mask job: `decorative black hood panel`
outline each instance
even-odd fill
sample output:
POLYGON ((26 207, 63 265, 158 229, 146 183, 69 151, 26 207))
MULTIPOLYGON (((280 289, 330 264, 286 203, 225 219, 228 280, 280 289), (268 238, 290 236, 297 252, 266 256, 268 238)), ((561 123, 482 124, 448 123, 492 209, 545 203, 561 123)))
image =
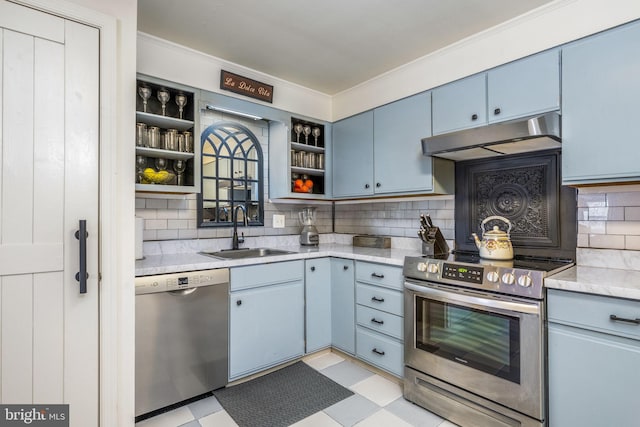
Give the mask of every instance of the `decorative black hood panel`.
MULTIPOLYGON (((575 260, 576 234, 576 189, 561 186, 561 155, 559 149, 528 154, 505 156, 498 158, 465 161, 456 163, 456 192, 455 201, 456 249, 464 251, 478 251, 470 233, 476 232, 481 236, 481 224, 484 218, 494 215, 506 217, 512 224, 511 237, 515 255, 568 259, 575 260)), ((488 230, 494 225, 504 228, 502 221, 485 224, 488 230)))

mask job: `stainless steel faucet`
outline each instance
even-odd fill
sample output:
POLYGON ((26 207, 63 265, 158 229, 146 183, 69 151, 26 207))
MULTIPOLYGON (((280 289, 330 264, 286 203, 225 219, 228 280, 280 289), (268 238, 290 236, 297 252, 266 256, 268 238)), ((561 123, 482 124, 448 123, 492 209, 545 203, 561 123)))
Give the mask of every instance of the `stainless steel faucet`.
POLYGON ((243 212, 243 222, 245 227, 248 226, 247 212, 245 206, 239 204, 234 207, 233 212, 233 226, 232 249, 234 250, 239 249, 239 244, 244 242, 244 236, 243 232, 241 238, 238 237, 237 228, 237 223, 238 209, 241 209, 243 212))

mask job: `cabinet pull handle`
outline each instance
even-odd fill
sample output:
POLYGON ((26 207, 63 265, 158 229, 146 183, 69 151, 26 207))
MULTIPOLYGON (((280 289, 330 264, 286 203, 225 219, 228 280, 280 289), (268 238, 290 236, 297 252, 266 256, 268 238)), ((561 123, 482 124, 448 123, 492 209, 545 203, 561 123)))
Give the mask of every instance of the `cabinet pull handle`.
POLYGON ((376 318, 372 318, 371 321, 371 322, 381 325, 385 324, 384 323, 384 321, 378 320, 376 318))
POLYGON ((374 348, 373 347, 372 352, 382 356, 386 354, 385 353, 384 351, 380 351, 376 349, 378 348, 374 348))
POLYGON ((313 272, 315 271, 315 266, 311 266, 310 270, 313 272))
POLYGON ((640 325, 640 318, 633 319, 623 318, 617 316, 613 314, 610 315, 610 320, 615 321, 629 323, 637 325, 640 325))
POLYGON ((344 265, 343 267, 343 271, 344 269, 345 271, 349 269, 350 268, 346 265, 344 265))
POLYGON ((241 306, 242 304, 242 300, 237 300, 236 303, 237 306, 241 306))
POLYGON ((374 272, 374 273, 371 274, 372 277, 381 279, 385 277, 384 276, 383 274, 379 274, 374 272))
POLYGON ((494 108, 494 115, 499 115, 501 113, 501 109, 500 108, 496 108, 495 110, 494 108))
POLYGON ((474 114, 471 116, 471 120, 474 121, 478 119, 478 115, 477 114, 474 114))
POLYGON ((83 294, 87 293, 87 280, 89 276, 87 272, 87 265, 86 241, 88 236, 88 232, 86 230, 86 220, 79 220, 79 229, 75 233, 75 238, 79 240, 79 272, 75 274, 75 278, 79 283, 79 293, 83 294))
POLYGON ((379 181, 377 184, 376 182, 376 187, 379 188, 381 187, 381 183, 379 181))
POLYGON ((366 185, 365 183, 365 189, 369 189, 370 187, 371 186, 367 183, 366 185))
POLYGON ((372 301, 377 302, 383 302, 385 301, 384 298, 379 298, 375 296, 374 295, 371 299, 372 301))

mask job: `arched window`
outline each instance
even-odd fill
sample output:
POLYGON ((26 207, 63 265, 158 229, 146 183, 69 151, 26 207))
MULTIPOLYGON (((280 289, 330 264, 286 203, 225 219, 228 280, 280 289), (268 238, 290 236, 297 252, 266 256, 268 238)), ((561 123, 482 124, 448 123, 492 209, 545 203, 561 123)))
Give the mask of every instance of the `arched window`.
MULTIPOLYGON (((233 209, 240 204, 245 207, 249 225, 264 225, 263 192, 263 158, 261 146, 253 133, 247 128, 237 123, 229 122, 220 122, 206 128, 201 136, 202 154, 202 163, 201 192, 198 198, 198 227, 233 226, 233 209)), ((237 214, 239 223, 243 220, 243 213, 240 209, 237 214)))

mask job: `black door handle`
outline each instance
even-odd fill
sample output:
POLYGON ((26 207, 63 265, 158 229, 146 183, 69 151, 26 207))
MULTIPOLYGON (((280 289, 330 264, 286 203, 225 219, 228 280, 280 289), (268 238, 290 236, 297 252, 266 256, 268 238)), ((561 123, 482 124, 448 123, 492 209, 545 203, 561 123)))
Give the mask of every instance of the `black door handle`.
POLYGON ((384 321, 378 320, 376 318, 372 318, 371 321, 371 322, 381 325, 385 324, 384 323, 384 321))
POLYGON ((376 349, 378 348, 373 348, 372 351, 373 352, 379 355, 385 355, 385 352, 384 351, 380 351, 376 349))
POLYGON ((471 116, 471 120, 474 121, 478 119, 478 115, 477 114, 474 114, 471 116))
POLYGON ((315 270, 315 266, 311 266, 310 269, 313 273, 315 270))
POLYGON ((382 274, 378 274, 374 272, 370 275, 375 278, 380 278, 380 279, 384 278, 384 275, 382 274))
POLYGON ((375 296, 374 295, 371 299, 372 301, 377 302, 383 302, 385 301, 384 298, 379 298, 375 296))
POLYGON ((75 274, 75 279, 79 282, 80 294, 84 294, 87 293, 87 280, 89 276, 87 272, 86 243, 87 238, 88 234, 86 230, 86 220, 79 220, 79 230, 75 231, 75 236, 79 241, 79 272, 75 274))
POLYGON ((637 325, 640 325, 640 319, 636 318, 637 319, 622 318, 613 314, 609 316, 611 320, 614 321, 629 323, 637 325))

